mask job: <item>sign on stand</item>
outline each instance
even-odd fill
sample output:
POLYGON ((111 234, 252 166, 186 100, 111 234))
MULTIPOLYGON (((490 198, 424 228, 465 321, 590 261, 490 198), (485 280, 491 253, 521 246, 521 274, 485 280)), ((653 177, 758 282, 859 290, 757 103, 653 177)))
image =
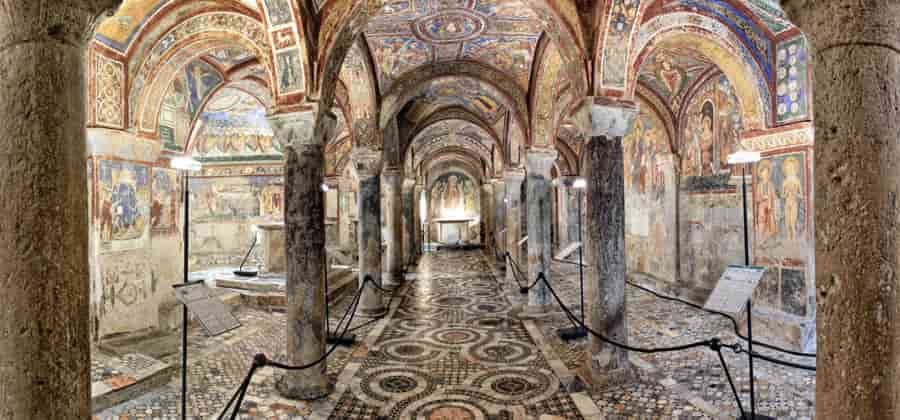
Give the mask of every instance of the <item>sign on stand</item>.
POLYGON ((765 267, 734 265, 730 265, 722 275, 717 285, 710 295, 705 305, 705 309, 732 314, 736 314, 745 310, 747 303, 766 271, 765 267))
POLYGON ((217 336, 241 326, 240 322, 220 299, 212 294, 210 289, 202 281, 179 285, 175 285, 175 296, 182 304, 186 305, 189 311, 196 315, 208 336, 217 336))

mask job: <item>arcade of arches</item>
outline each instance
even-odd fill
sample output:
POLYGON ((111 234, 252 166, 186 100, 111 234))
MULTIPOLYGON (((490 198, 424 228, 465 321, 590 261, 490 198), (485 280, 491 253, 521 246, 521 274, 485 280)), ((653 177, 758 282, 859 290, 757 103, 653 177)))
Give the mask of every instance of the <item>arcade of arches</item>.
POLYGON ((223 334, 194 307, 188 326, 188 417, 218 417, 258 352, 286 364, 301 365, 321 359, 345 310, 355 339, 310 369, 287 371, 264 366, 249 383, 239 418, 619 419, 634 418, 732 418, 751 403, 745 312, 737 311, 737 333, 728 320, 701 310, 729 266, 749 263, 765 270, 752 296, 751 322, 759 356, 823 370, 823 374, 757 359, 754 392, 758 412, 778 418, 900 418, 899 226, 897 197, 900 174, 900 3, 890 0, 584 0, 0 0, 0 190, 5 194, 0 210, 0 419, 171 418, 180 417, 182 306, 172 287, 192 278, 241 323, 223 334), (718 337, 725 344, 648 354, 610 344, 596 335, 565 341, 556 334, 582 317, 595 333, 641 349, 677 346, 718 337), (760 158, 745 165, 728 163, 734 153, 760 158), (237 276, 237 268, 259 271, 255 277, 237 276), (200 168, 174 169, 188 159, 200 168))

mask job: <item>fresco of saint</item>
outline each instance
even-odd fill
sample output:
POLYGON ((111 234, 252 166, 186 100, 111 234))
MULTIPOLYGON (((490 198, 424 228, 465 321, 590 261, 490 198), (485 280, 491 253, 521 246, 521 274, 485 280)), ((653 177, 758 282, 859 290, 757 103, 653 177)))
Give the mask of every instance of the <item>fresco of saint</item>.
POLYGON ((758 163, 757 170, 757 201, 755 207, 755 214, 757 229, 757 241, 763 242, 770 238, 777 236, 779 232, 777 217, 778 195, 776 188, 771 180, 772 172, 771 161, 767 160, 763 160, 758 163))
POLYGON ((803 199, 803 186, 799 176, 799 163, 797 159, 792 156, 785 159, 782 165, 782 171, 784 175, 784 179, 782 183, 782 193, 784 217, 787 239, 793 240, 797 239, 798 232, 800 229, 800 212, 803 199))

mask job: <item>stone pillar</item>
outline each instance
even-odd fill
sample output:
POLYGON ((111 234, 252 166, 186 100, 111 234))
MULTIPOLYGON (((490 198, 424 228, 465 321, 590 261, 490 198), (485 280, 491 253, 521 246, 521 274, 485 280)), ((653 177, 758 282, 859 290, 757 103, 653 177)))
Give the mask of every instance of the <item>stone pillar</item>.
MULTIPOLYGON (((540 149, 534 148, 528 151, 526 160, 527 182, 527 232, 528 236, 527 249, 528 274, 527 279, 529 283, 535 280, 541 272, 550 281, 550 270, 552 259, 552 241, 551 232, 553 220, 553 214, 552 209, 553 201, 551 181, 551 170, 557 157, 557 151, 553 149, 540 149)), ((549 304, 551 297, 547 285, 540 281, 529 292, 529 307, 535 309, 549 304)))
MULTIPOLYGON (((339 186, 339 198, 340 202, 339 221, 339 245, 342 250, 348 250, 352 251, 356 247, 355 238, 352 234, 352 227, 353 223, 350 212, 350 204, 355 194, 353 190, 352 180, 345 176, 340 179, 339 186)), ((355 251, 350 254, 355 254, 355 251)))
MULTIPOLYGON (((336 117, 329 112, 323 112, 316 126, 316 111, 306 111, 271 116, 269 120, 276 135, 287 146, 285 150, 285 245, 286 249, 287 341, 286 348, 287 362, 294 365, 302 365, 316 361, 324 354, 326 345, 325 314, 326 297, 325 290, 325 266, 326 262, 323 183, 324 177, 324 138, 329 138, 335 127, 336 117)), ((332 390, 326 374, 327 365, 323 364, 301 371, 286 371, 276 386, 282 395, 288 398, 309 400, 323 397, 332 390)))
MULTIPOLYGON (((627 344, 626 305, 626 291, 625 216, 622 138, 631 128, 637 109, 627 106, 597 104, 589 97, 580 116, 587 119, 584 123, 590 128, 588 140, 583 149, 585 166, 584 171, 586 181, 585 232, 587 270, 585 283, 587 291, 588 323, 594 330, 619 343, 627 344)), ((628 352, 620 348, 607 344, 592 336, 587 360, 592 381, 598 388, 628 380, 631 371, 628 360, 628 352)))
POLYGON ((812 45, 813 101, 815 132, 814 172, 815 234, 815 277, 818 321, 817 352, 816 418, 827 419, 897 418, 900 414, 900 325, 900 294, 896 283, 900 268, 900 205, 898 201, 900 178, 900 33, 900 2, 888 0, 854 1, 847 0, 817 1, 781 1, 789 17, 809 36, 812 45))
MULTIPOLYGON (((505 173, 506 203, 506 250, 510 253, 510 258, 516 262, 520 269, 525 269, 521 256, 520 247, 518 244, 522 237, 522 232, 520 220, 521 210, 521 187, 525 177, 524 169, 508 169, 505 173)), ((516 282, 512 265, 508 258, 506 272, 507 280, 513 284, 516 282)))
POLYGON ((678 196, 677 192, 678 186, 676 170, 676 162, 674 154, 665 154, 658 157, 658 169, 663 175, 663 182, 665 194, 663 194, 663 208, 661 224, 664 230, 663 244, 655 249, 659 254, 661 273, 661 278, 665 281, 669 281, 674 288, 679 284, 680 275, 679 264, 679 254, 680 244, 678 240, 678 196))
POLYGON ((1 0, 0 5, 0 146, 2 176, 0 186, 5 198, 0 205, 0 249, 3 290, 0 294, 0 419, 83 419, 91 416, 88 246, 89 230, 85 127, 85 46, 95 18, 104 10, 116 7, 118 1, 17 1, 1 0))
POLYGON ((569 204, 568 199, 570 186, 566 186, 564 182, 565 177, 559 177, 554 184, 555 188, 555 194, 558 203, 558 207, 556 217, 554 221, 557 225, 557 237, 558 247, 557 251, 562 249, 571 243, 568 233, 569 225, 568 215, 569 213, 569 204))
POLYGON ((484 233, 482 239, 482 243, 485 247, 485 251, 489 254, 494 252, 494 242, 495 228, 493 222, 493 198, 492 183, 482 183, 481 206, 481 217, 484 228, 484 233))
POLYGON ((578 204, 577 199, 579 190, 575 188, 575 181, 580 177, 574 176, 562 176, 557 179, 556 186, 558 191, 559 201, 559 234, 560 240, 559 244, 560 250, 578 241, 578 204))
POLYGON ((414 257, 416 264, 423 253, 423 247, 424 243, 423 230, 422 226, 425 221, 422 217, 421 211, 421 207, 425 202, 423 198, 424 185, 420 182, 414 186, 414 209, 413 209, 415 224, 415 229, 414 250, 413 248, 414 257))
MULTIPOLYGON (((380 221, 381 208, 380 203, 380 176, 382 161, 381 152, 367 149, 355 149, 352 153, 353 164, 359 181, 358 192, 358 235, 359 257, 359 285, 362 286, 366 276, 370 276, 376 284, 382 285, 382 244, 380 221)), ((360 315, 371 317, 381 316, 386 312, 381 293, 369 284, 363 290, 358 309, 360 315)))
POLYGON ((385 286, 396 286, 402 282, 404 265, 403 252, 403 210, 401 201, 403 180, 402 167, 384 168, 382 175, 385 190, 382 210, 385 224, 385 237, 383 241, 386 245, 384 258, 384 267, 382 279, 385 286))
POLYGON ((402 225, 403 233, 403 252, 402 261, 404 266, 409 266, 415 263, 416 226, 415 215, 415 200, 414 196, 415 188, 415 180, 406 178, 403 182, 401 202, 402 202, 402 217, 403 221, 402 225))
POLYGON ((505 181, 502 179, 492 179, 491 183, 494 196, 492 201, 494 214, 493 220, 493 224, 495 228, 494 238, 496 250, 500 256, 498 262, 505 262, 502 255, 505 251, 507 246, 506 240, 507 236, 505 231, 506 227, 505 219, 506 209, 506 194, 505 181))

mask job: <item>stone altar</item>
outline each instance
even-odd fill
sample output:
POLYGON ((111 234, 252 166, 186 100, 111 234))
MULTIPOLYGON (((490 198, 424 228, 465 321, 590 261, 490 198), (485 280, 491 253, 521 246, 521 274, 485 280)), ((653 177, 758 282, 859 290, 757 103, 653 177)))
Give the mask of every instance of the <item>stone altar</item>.
POLYGON ((271 273, 286 273, 285 239, 285 228, 283 223, 256 224, 260 237, 260 244, 262 248, 262 262, 261 271, 271 273))

